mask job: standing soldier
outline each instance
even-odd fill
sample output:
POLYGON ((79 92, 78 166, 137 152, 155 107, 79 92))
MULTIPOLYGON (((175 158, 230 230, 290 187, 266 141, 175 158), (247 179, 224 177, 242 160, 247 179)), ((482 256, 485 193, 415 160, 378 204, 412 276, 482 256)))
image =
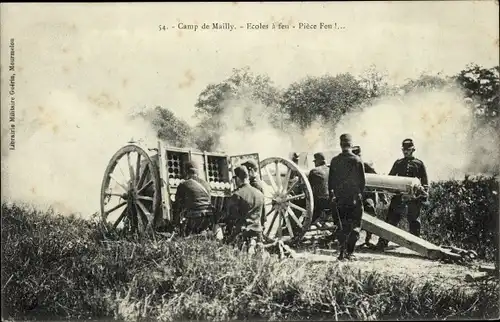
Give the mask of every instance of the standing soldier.
POLYGON ((329 173, 329 169, 326 163, 324 154, 320 152, 314 154, 314 163, 315 167, 309 172, 308 179, 311 186, 314 199, 314 211, 312 219, 312 223, 319 219, 321 215, 324 211, 330 207, 329 202, 328 179, 329 173))
POLYGON ((360 158, 352 153, 352 138, 350 134, 341 134, 340 139, 341 153, 332 158, 330 165, 328 186, 332 205, 333 218, 337 225, 338 240, 340 244, 339 256, 339 260, 343 260, 345 257, 349 259, 353 258, 353 254, 360 230, 363 211, 362 200, 362 194, 365 188, 365 176, 363 164, 360 158))
MULTIPOLYGON (((363 196, 363 207, 365 212, 373 216, 376 216, 376 194, 369 192, 365 192, 363 196)), ((368 162, 363 162, 365 173, 369 173, 376 174, 375 170, 368 162)), ((360 146, 354 146, 352 150, 353 153, 358 156, 362 159, 360 146)), ((371 232, 366 231, 365 245, 370 246, 370 245, 375 246, 369 243, 372 236, 371 232)), ((386 195, 380 192, 378 195, 381 202, 387 205, 386 195)))
POLYGON ((189 161, 184 164, 185 180, 178 186, 173 205, 173 213, 174 223, 177 227, 181 227, 181 234, 198 234, 205 230, 212 228, 216 223, 216 219, 214 216, 211 202, 210 185, 204 180, 198 176, 198 167, 193 161, 189 161))
MULTIPOLYGON (((426 200, 428 191, 428 180, 426 168, 423 162, 413 156, 415 149, 414 144, 412 139, 405 139, 402 143, 402 149, 404 156, 404 158, 396 160, 389 174, 395 176, 414 177, 419 178, 424 189, 423 194, 415 199, 408 200, 404 200, 402 194, 395 194, 391 200, 386 220, 391 225, 397 226, 401 218, 401 216, 406 210, 410 233, 418 237, 420 236, 420 223, 419 218, 422 202, 426 200)), ((388 244, 387 240, 380 238, 376 248, 383 250, 388 244)))
POLYGON ((234 175, 235 183, 237 188, 231 197, 228 203, 228 218, 231 224, 231 235, 228 239, 229 242, 235 242, 241 246, 245 241, 248 245, 252 239, 262 243, 262 231, 261 218, 264 207, 264 195, 258 190, 250 185, 248 171, 245 166, 239 166, 234 169, 234 175))

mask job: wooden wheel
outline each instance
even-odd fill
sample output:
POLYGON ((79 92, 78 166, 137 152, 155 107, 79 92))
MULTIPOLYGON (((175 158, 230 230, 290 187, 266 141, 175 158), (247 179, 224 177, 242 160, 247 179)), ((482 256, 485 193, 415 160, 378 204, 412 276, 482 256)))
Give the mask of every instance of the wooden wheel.
POLYGON ((310 225, 314 207, 314 202, 311 187, 305 174, 300 170, 296 164, 291 161, 278 157, 272 157, 261 161, 260 165, 262 176, 262 181, 267 185, 263 188, 266 201, 265 209, 266 219, 263 229, 264 238, 270 241, 275 241, 279 239, 284 242, 297 241, 301 239, 307 231, 310 225))
POLYGON ((103 223, 108 230, 120 231, 128 233, 137 233, 141 235, 154 229, 161 214, 161 199, 159 170, 153 159, 141 147, 132 143, 121 148, 112 157, 105 171, 101 189, 101 214, 103 223))

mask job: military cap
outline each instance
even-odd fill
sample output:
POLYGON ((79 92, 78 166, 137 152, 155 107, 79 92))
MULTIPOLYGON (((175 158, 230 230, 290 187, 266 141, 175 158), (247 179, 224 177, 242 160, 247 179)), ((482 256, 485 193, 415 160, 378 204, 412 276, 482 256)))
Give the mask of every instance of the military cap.
POLYGON ((359 155, 361 153, 361 149, 360 146, 353 146, 352 151, 354 154, 359 155))
POLYGON ((192 161, 186 161, 184 164, 186 170, 198 170, 198 164, 197 166, 196 162, 192 161))
POLYGON ((235 176, 243 180, 249 177, 248 170, 246 166, 239 166, 235 168, 234 171, 235 176))
POLYGON ((257 165, 256 161, 255 161, 251 159, 248 160, 241 164, 242 165, 246 167, 248 169, 252 169, 256 170, 258 169, 258 165, 257 165))
POLYGON ((314 156, 314 160, 323 161, 325 161, 325 157, 323 153, 319 152, 317 153, 315 153, 314 156))
POLYGON ((343 143, 352 143, 352 136, 349 134, 345 133, 340 136, 340 141, 343 143))
POLYGON ((408 138, 408 139, 403 140, 402 145, 402 147, 406 149, 411 148, 415 147, 414 146, 413 140, 408 138))

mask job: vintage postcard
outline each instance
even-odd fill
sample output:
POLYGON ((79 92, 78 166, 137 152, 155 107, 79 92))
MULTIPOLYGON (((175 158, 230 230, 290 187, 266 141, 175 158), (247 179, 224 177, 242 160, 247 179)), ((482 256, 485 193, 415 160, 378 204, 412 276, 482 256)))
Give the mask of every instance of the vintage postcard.
POLYGON ((499 1, 238 2, 130 3, 2 3, 1 8, 1 64, 2 320, 113 319, 123 321, 241 320, 268 320, 491 319, 499 316, 498 246, 500 151, 499 1))

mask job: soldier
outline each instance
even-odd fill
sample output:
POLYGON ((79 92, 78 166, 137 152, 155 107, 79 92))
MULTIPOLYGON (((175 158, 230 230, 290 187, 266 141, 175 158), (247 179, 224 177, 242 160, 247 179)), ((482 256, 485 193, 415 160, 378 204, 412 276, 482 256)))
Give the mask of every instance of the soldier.
POLYGON ((329 173, 329 169, 326 164, 325 157, 323 153, 318 152, 314 154, 314 163, 315 167, 309 172, 308 179, 312 189, 314 200, 314 211, 312 219, 312 223, 319 219, 321 215, 324 211, 330 207, 329 202, 328 179, 329 173))
POLYGON ((242 164, 240 164, 244 166, 248 169, 249 177, 249 182, 251 186, 257 189, 262 193, 264 193, 262 183, 259 177, 258 172, 258 167, 257 163, 253 160, 249 159, 251 160, 248 160, 242 164))
POLYGON ((235 242, 241 245, 245 242, 248 244, 253 238, 258 242, 262 242, 262 231, 261 218, 264 207, 264 195, 258 190, 250 185, 248 169, 244 166, 239 166, 234 169, 234 177, 237 188, 231 197, 228 203, 228 218, 232 226, 231 229, 232 234, 228 239, 229 242, 235 242))
POLYGON ((339 260, 348 259, 352 259, 356 243, 359 238, 359 234, 363 212, 362 199, 362 194, 365 188, 365 176, 363 164, 360 158, 352 153, 352 138, 350 134, 341 134, 340 139, 341 153, 332 158, 330 165, 328 186, 332 206, 333 218, 337 225, 337 238, 340 244, 339 255, 339 260))
MULTIPOLYGON (((415 177, 420 180, 424 190, 422 195, 417 197, 416 199, 404 200, 402 194, 395 194, 392 198, 390 203, 386 221, 392 225, 397 226, 401 218, 401 216, 406 210, 410 233, 418 237, 420 236, 420 223, 419 218, 422 202, 426 200, 428 191, 428 180, 426 168, 423 162, 413 156, 415 149, 414 143, 412 139, 405 139, 402 143, 402 149, 404 156, 404 158, 396 160, 389 174, 394 176, 415 177)), ((376 248, 383 250, 388 244, 387 240, 380 238, 376 248)))
MULTIPOLYGON (((365 212, 373 216, 376 216, 376 197, 375 193, 365 192, 363 196, 363 207, 365 212)), ((369 173, 376 174, 376 172, 372 165, 366 162, 363 162, 365 173, 369 173)), ((360 146, 354 146, 352 150, 353 153, 358 156, 362 159, 360 146)), ((371 232, 366 231, 365 245, 370 246, 370 245, 375 246, 369 243, 372 236, 371 232)), ((381 202, 387 205, 386 195, 380 192, 378 195, 381 202)))
POLYGON ((173 205, 173 213, 174 223, 176 227, 181 227, 181 234, 189 235, 190 234, 198 234, 205 230, 209 229, 217 223, 216 219, 213 213, 211 202, 210 186, 207 182, 198 176, 198 167, 193 161, 189 161, 184 164, 185 180, 178 186, 173 205))
MULTIPOLYGON (((248 170, 249 176, 249 181, 250 185, 258 190, 263 194, 264 194, 262 183, 259 177, 257 164, 254 160, 250 159, 248 160, 241 165, 245 166, 248 170)), ((263 227, 267 219, 265 215, 265 208, 263 208, 263 213, 261 217, 261 224, 263 227)))

